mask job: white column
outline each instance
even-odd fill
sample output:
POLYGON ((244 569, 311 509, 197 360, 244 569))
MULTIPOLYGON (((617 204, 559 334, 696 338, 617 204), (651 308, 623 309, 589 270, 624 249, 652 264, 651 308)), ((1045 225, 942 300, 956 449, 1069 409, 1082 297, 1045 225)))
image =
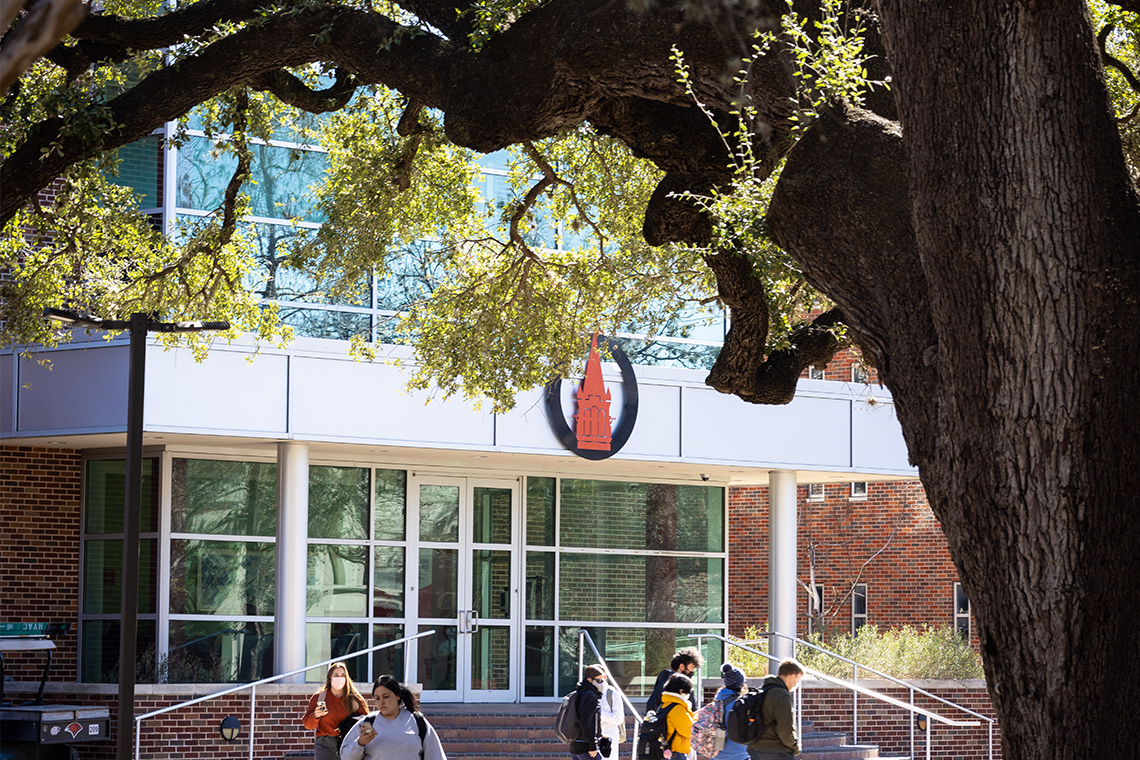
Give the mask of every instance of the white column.
MULTIPOLYGON (((797 584, 797 480, 795 471, 769 471, 769 548, 769 630, 791 636, 796 635, 798 589, 797 584)), ((789 639, 772 636, 769 653, 781 659, 794 656, 794 643, 789 639)), ((774 661, 769 669, 772 674, 776 673, 777 667, 774 661)))
MULTIPOLYGON (((276 600, 274 634, 274 665, 276 674, 292 671, 305 666, 305 638, 309 465, 308 444, 299 442, 278 442, 278 494, 276 550, 276 600)), ((300 683, 304 681, 304 673, 282 681, 300 683)))

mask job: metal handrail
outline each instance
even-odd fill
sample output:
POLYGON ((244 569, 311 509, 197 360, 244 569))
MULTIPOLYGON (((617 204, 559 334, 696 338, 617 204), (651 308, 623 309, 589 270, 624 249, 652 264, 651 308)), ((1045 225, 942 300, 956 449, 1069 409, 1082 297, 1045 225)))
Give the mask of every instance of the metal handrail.
POLYGON ((141 724, 143 720, 244 690, 250 688, 249 760, 253 760, 254 738, 254 719, 256 703, 256 687, 265 684, 302 673, 353 657, 360 656, 436 633, 434 629, 385 643, 364 650, 356 651, 318 663, 249 683, 240 685, 181 703, 134 717, 135 725, 134 759, 139 760, 141 731, 141 724))
MULTIPOLYGON (((586 629, 579 629, 579 681, 582 680, 584 665, 584 650, 583 641, 588 642, 599 664, 603 666, 607 681, 612 684, 620 696, 622 701, 634 718, 635 722, 632 739, 632 744, 635 753, 638 745, 639 731, 643 720, 641 716, 620 687, 613 678, 608 665, 596 646, 590 635, 586 629)), ((620 757, 619 748, 613 747, 614 760, 620 757)))
MULTIPOLYGON (((848 659, 799 638, 769 631, 765 636, 780 636, 851 664, 856 668, 861 668, 908 688, 911 700, 910 704, 859 685, 853 681, 849 682, 808 667, 801 665, 805 673, 852 691, 856 694, 861 693, 878 700, 901 708, 917 715, 926 715, 926 758, 930 759, 932 720, 951 726, 962 727, 976 727, 982 725, 978 720, 960 721, 947 718, 913 704, 914 695, 916 691, 987 722, 989 731, 989 758, 993 759, 993 719, 951 702, 905 682, 848 659)), ((689 638, 712 638, 776 662, 779 658, 717 634, 691 634, 689 638)), ((910 733, 911 757, 914 757, 914 722, 911 721, 910 733)), ((852 740, 857 742, 857 710, 853 717, 856 727, 852 740)))

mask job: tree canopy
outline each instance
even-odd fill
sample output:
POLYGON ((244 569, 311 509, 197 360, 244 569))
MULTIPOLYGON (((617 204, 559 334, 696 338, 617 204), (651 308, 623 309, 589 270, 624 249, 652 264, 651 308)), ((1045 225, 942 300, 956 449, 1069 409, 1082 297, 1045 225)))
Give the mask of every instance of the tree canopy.
MULTIPOLYGON (((222 319, 272 339, 277 323, 247 287, 252 243, 243 223, 256 146, 280 129, 309 134, 328 149, 328 171, 314 191, 327 223, 279 259, 316 277, 328 292, 350 298, 363 273, 389 271, 396 257, 412 255, 424 283, 407 305, 427 383, 509 404, 514 389, 538 384, 579 354, 592 328, 661 330, 680 306, 711 299, 731 311, 731 329, 707 382, 751 402, 786 403, 803 368, 829 359, 842 338, 856 341, 892 392, 907 443, 976 611, 986 669, 1007 758, 1123 756, 1132 750, 1117 721, 1140 695, 1140 664, 1130 623, 1139 617, 1140 525, 1135 519, 1140 491, 1140 332, 1134 328, 1140 288, 1138 3, 1010 0, 695 3, 591 0, 324 2, 217 0, 177 4, 107 0, 35 61, 0 104, 0 209, 5 343, 53 340, 39 315, 44 305, 68 305, 116 316, 138 310, 222 319), (117 153, 172 121, 190 117, 227 157, 230 172, 213 214, 182 230, 158 231, 112 174, 117 153), (508 149, 515 190, 487 219, 471 188, 473 155, 508 149), (569 245, 552 250, 536 237, 545 219, 563 219, 569 245)), ((4 51, 24 44, 30 2, 3 40, 4 51)))

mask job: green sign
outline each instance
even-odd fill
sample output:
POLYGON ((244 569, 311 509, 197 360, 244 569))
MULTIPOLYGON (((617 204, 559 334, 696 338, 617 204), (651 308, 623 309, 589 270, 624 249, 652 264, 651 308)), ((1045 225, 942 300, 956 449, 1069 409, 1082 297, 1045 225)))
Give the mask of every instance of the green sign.
POLYGON ((70 629, 70 623, 43 623, 0 623, 0 636, 46 636, 52 634, 67 633, 70 629))

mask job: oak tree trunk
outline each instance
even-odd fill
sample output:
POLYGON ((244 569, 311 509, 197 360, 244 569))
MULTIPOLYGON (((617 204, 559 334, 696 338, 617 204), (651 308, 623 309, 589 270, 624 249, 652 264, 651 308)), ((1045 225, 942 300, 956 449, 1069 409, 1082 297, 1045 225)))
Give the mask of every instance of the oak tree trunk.
POLYGON ((885 383, 892 391, 904 434, 975 611, 989 687, 999 720, 1005 760, 1121 758, 1138 756, 1127 719, 1140 699, 1140 285, 1140 207, 1127 175, 1084 5, 1070 0, 1047 2, 997 0, 951 3, 881 0, 882 32, 893 67, 901 128, 869 114, 836 108, 792 153, 769 219, 779 239, 801 260, 810 279, 838 300, 858 339, 874 354, 885 383), (823 155, 842 145, 859 150, 865 165, 819 175, 823 155), (814 228, 791 229, 811 198, 827 217, 814 228))

